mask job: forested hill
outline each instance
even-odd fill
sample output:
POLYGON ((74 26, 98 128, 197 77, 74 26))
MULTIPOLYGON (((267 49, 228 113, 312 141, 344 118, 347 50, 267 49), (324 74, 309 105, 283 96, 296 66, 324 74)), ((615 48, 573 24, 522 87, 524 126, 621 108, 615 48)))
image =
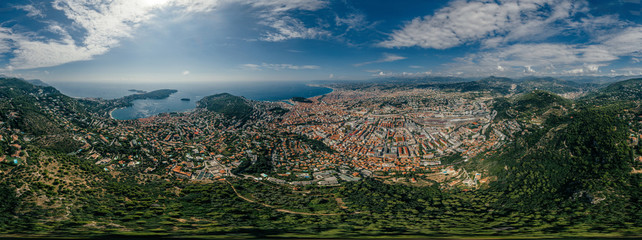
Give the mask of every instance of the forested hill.
POLYGON ((161 89, 159 90, 155 90, 150 92, 134 94, 123 97, 122 99, 130 102, 134 100, 149 99, 163 99, 168 97, 172 94, 177 92, 177 90, 171 89, 161 89))
POLYGON ((607 101, 638 101, 642 100, 642 78, 637 78, 613 83, 602 89, 592 94, 584 98, 588 100, 607 101))
POLYGON ((250 105, 249 100, 242 97, 235 96, 228 93, 219 94, 208 96, 198 101, 198 108, 204 108, 210 111, 222 114, 229 118, 234 118, 238 120, 245 120, 249 118, 254 112, 254 108, 250 105))
POLYGON ((68 129, 74 127, 88 127, 91 120, 91 116, 87 111, 84 105, 80 104, 77 100, 64 95, 54 88, 50 87, 37 86, 23 80, 14 78, 2 78, 0 81, 0 122, 3 122, 5 127, 13 129, 19 129, 26 134, 34 137, 34 142, 40 144, 44 147, 53 147, 63 149, 69 149, 77 146, 79 144, 71 139, 68 129))
MULTIPOLYGON (((478 163, 474 161, 465 166, 469 168, 485 169, 499 179, 490 184, 488 190, 501 193, 500 200, 504 206, 512 211, 537 211, 566 208, 593 212, 587 221, 627 221, 640 223, 642 200, 642 177, 631 172, 642 167, 642 163, 635 160, 642 155, 642 146, 636 141, 632 141, 628 138, 640 133, 642 110, 639 103, 618 101, 596 103, 591 99, 584 99, 574 102, 547 92, 535 91, 530 93, 509 98, 496 99, 494 108, 498 113, 495 121, 512 121, 522 127, 517 132, 505 133, 514 136, 511 143, 492 154, 481 156, 478 163)), ((637 92, 638 79, 616 84, 604 90, 605 93, 613 93, 612 88, 624 93, 637 92)))

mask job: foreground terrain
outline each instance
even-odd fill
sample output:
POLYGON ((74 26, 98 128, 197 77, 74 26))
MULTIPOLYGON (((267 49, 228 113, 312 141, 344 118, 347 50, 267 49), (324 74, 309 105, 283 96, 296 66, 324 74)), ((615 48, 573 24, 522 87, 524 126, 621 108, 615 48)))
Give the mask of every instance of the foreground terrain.
POLYGON ((197 110, 189 113, 169 113, 143 119, 120 121, 109 118, 109 110, 129 106, 135 99, 167 97, 174 89, 137 94, 114 100, 69 98, 50 87, 35 86, 20 79, 0 78, 0 233, 14 236, 199 235, 237 237, 358 237, 378 236, 433 237, 453 236, 468 237, 511 236, 562 237, 585 236, 617 237, 642 235, 642 142, 642 79, 633 79, 604 86, 581 84, 552 79, 516 80, 492 77, 473 82, 442 83, 416 82, 332 84, 333 93, 308 99, 298 98, 281 102, 258 102, 227 94, 215 94, 199 101, 197 110))

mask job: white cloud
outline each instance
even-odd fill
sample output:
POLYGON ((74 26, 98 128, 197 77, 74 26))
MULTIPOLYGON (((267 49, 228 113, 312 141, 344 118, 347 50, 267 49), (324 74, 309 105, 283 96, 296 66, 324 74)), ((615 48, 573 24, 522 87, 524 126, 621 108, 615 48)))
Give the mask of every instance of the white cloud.
POLYGON ((321 38, 325 36, 329 36, 332 34, 330 32, 319 28, 309 28, 305 26, 303 22, 297 19, 287 16, 283 16, 279 15, 278 17, 272 15, 262 22, 263 24, 275 29, 277 31, 266 33, 260 40, 273 42, 282 41, 290 39, 294 39, 298 38, 303 39, 312 39, 321 38))
POLYGON ((330 32, 319 27, 309 27, 305 25, 303 21, 292 17, 287 14, 291 11, 297 10, 310 11, 316 11, 327 7, 328 2, 323 0, 241 0, 241 3, 245 3, 259 10, 259 17, 262 19, 259 23, 273 29, 273 31, 266 33, 260 40, 273 42, 291 39, 316 39, 331 36, 330 32))
MULTIPOLYGON (((90 60, 94 57, 106 53, 111 49, 118 46, 123 39, 132 38, 137 28, 155 18, 161 10, 170 10, 185 14, 210 12, 223 4, 243 4, 257 9, 262 24, 270 27, 275 30, 266 34, 262 39, 268 41, 279 41, 295 38, 318 38, 331 34, 327 31, 317 28, 308 28, 299 20, 286 15, 289 11, 298 10, 313 11, 326 7, 327 2, 320 0, 139 0, 135 1, 127 0, 54 0, 52 4, 53 9, 60 11, 74 24, 63 27, 52 21, 48 21, 49 26, 45 30, 58 35, 59 39, 43 37, 36 32, 15 32, 11 29, 0 28, 0 54, 5 54, 12 51, 13 57, 5 68, 10 66, 15 69, 29 69, 55 66, 71 62, 90 60), (76 32, 81 31, 83 35, 73 39, 68 32, 72 30, 76 32)), ((17 6, 17 8, 27 11, 29 16, 45 16, 42 12, 32 5, 17 6)))
POLYGON ((586 67, 584 68, 586 68, 588 72, 592 72, 595 73, 599 72, 599 69, 600 65, 594 64, 588 64, 590 65, 586 65, 586 67))
POLYGON ((301 65, 285 64, 265 64, 264 62, 263 67, 275 70, 281 70, 285 69, 294 70, 308 70, 319 69, 320 67, 316 65, 305 65, 299 66, 301 65))
POLYGON ((457 59, 455 63, 446 65, 448 72, 463 72, 469 75, 498 74, 521 75, 544 74, 600 74, 599 68, 624 57, 630 57, 633 62, 642 57, 642 25, 627 21, 620 20, 617 15, 592 16, 589 12, 588 3, 583 0, 498 0, 494 1, 476 0, 454 0, 445 7, 428 16, 416 18, 391 33, 388 39, 379 43, 379 46, 388 48, 413 47, 444 49, 478 42, 482 46, 481 50, 457 59), (575 34, 590 37, 585 43, 572 44, 547 41, 552 36, 571 36, 575 34))
POLYGON ((12 42, 11 40, 12 32, 11 30, 6 28, 0 27, 0 55, 4 53, 6 53, 10 51, 12 47, 12 42))
POLYGON ((389 54, 385 53, 384 56, 384 58, 378 61, 385 62, 389 62, 401 60, 406 59, 406 57, 401 56, 393 54, 389 54))
POLYGON ((320 69, 320 66, 314 65, 304 65, 282 64, 274 64, 262 63, 261 65, 255 64, 245 64, 241 65, 241 68, 257 71, 265 69, 269 69, 278 71, 283 70, 311 70, 320 69))
POLYGON ((630 36, 630 33, 621 33, 615 34, 610 38, 604 39, 602 43, 595 43, 590 45, 580 44, 543 43, 523 44, 517 44, 506 46, 501 48, 486 50, 478 53, 470 54, 463 58, 458 59, 457 63, 451 65, 451 71, 463 71, 467 73, 491 74, 495 71, 511 74, 508 70, 513 69, 523 69, 522 73, 535 73, 533 69, 540 69, 549 74, 558 74, 562 73, 569 74, 587 73, 592 74, 599 73, 599 67, 607 66, 609 62, 616 60, 624 56, 638 55, 642 46, 633 42, 635 38, 622 38, 621 35, 630 36), (626 47, 616 44, 612 44, 613 39, 625 39, 629 40, 626 47))
POLYGON ((190 71, 186 70, 182 72, 182 75, 186 76, 190 74, 190 71))
POLYGON ((352 13, 343 18, 339 17, 340 16, 335 16, 335 22, 337 26, 347 26, 347 27, 346 31, 355 30, 360 30, 364 29, 369 26, 367 25, 369 24, 364 14, 352 13))
POLYGON ((378 71, 371 75, 371 76, 376 77, 405 77, 409 78, 418 77, 423 77, 433 75, 432 71, 418 72, 392 72, 378 71))
POLYGON ((334 74, 330 74, 329 77, 331 79, 335 78, 334 77, 334 74))
POLYGON ((245 0, 241 2, 245 2, 255 7, 263 7, 268 9, 272 12, 285 12, 293 10, 298 10, 315 11, 327 7, 328 2, 323 0, 245 0))
MULTIPOLYGON (((216 1, 209 1, 201 0, 195 1, 177 0, 139 1, 117 0, 110 1, 92 0, 55 0, 52 4, 53 8, 61 12, 69 19, 73 21, 73 25, 67 28, 85 31, 84 36, 75 41, 70 35, 67 29, 62 27, 55 22, 50 22, 46 30, 59 36, 59 39, 48 39, 29 33, 22 33, 10 32, 10 36, 0 36, 3 41, 9 40, 13 42, 13 57, 10 61, 10 66, 16 69, 28 69, 54 66, 76 61, 91 60, 95 55, 100 55, 119 45, 122 39, 131 38, 136 28, 155 16, 155 11, 168 6, 180 7, 184 10, 205 11, 215 6, 216 1)), ((23 7, 32 14, 38 14, 32 7, 23 7)))
POLYGON ((580 74, 584 73, 584 69, 582 68, 575 68, 577 69, 573 69, 564 71, 564 73, 571 74, 580 74))
POLYGON ((471 0, 457 0, 452 2, 446 7, 439 10, 432 15, 414 19, 404 25, 401 29, 393 31, 389 39, 379 43, 380 46, 389 48, 418 46, 424 48, 446 49, 468 43, 488 39, 484 44, 488 46, 495 46, 502 42, 547 37, 560 30, 554 31, 553 25, 568 18, 579 11, 585 11, 585 1, 557 0, 489 1, 471 0))
POLYGON ((642 68, 630 67, 626 67, 628 68, 623 68, 617 69, 617 72, 622 73, 622 75, 633 76, 641 76, 642 74, 642 68))
MULTIPOLYGON (((607 65, 595 64, 586 64, 585 66, 578 68, 571 69, 569 70, 563 71, 564 73, 573 75, 580 74, 595 74, 600 72, 599 68, 607 65)), ((613 70, 610 71, 613 72, 613 70)))
POLYGON ((370 64, 377 63, 391 62, 406 59, 406 57, 405 57, 394 54, 386 53, 384 53, 382 58, 378 59, 378 60, 360 63, 354 64, 355 67, 358 67, 370 64))
POLYGON ((261 70, 261 66, 256 64, 244 64, 240 66, 245 69, 252 70, 256 71, 261 70))
POLYGON ((611 53, 618 56, 625 55, 629 56, 642 57, 642 26, 640 25, 629 27, 619 32, 603 37, 601 44, 606 49, 611 53))
POLYGON ((41 18, 45 17, 45 15, 41 10, 37 8, 33 5, 21 5, 14 8, 19 9, 27 12, 27 16, 30 17, 41 17, 41 18))

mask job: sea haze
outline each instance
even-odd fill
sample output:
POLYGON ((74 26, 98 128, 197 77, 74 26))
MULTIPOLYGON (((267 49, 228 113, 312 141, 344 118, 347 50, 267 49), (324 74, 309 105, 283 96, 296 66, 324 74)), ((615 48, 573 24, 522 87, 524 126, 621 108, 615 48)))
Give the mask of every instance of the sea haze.
POLYGON ((95 98, 112 99, 118 98, 135 93, 128 90, 132 89, 150 91, 161 89, 176 89, 178 92, 165 99, 157 100, 147 99, 134 101, 132 107, 121 109, 117 109, 111 114, 115 119, 124 120, 134 119, 148 117, 167 112, 184 112, 192 110, 196 107, 196 102, 206 96, 224 92, 254 100, 265 101, 278 101, 292 98, 296 96, 305 97, 310 97, 330 93, 332 90, 328 88, 310 86, 306 83, 296 82, 259 82, 237 83, 217 83, 183 84, 179 85, 173 84, 120 84, 98 83, 73 83, 64 82, 51 84, 63 93, 69 96, 82 98, 87 97, 95 98), (189 98, 191 101, 182 101, 181 98, 189 98))

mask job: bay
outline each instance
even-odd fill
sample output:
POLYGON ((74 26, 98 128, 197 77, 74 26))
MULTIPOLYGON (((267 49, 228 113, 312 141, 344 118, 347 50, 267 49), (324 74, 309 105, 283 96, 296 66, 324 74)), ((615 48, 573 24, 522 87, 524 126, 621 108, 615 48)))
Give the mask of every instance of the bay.
POLYGON ((281 101, 297 96, 306 98, 330 93, 331 89, 323 87, 310 86, 310 82, 255 82, 233 83, 196 83, 174 84, 120 84, 98 83, 69 83, 61 82, 51 84, 64 94, 74 97, 85 97, 109 99, 113 99, 133 94, 130 89, 149 91, 166 88, 179 90, 167 98, 158 100, 151 99, 135 100, 132 107, 117 109, 112 112, 112 117, 121 120, 144 118, 167 112, 183 112, 190 111, 196 108, 196 102, 204 97, 224 92, 254 100, 263 101, 281 101), (191 101, 183 101, 182 98, 189 98, 191 101))

